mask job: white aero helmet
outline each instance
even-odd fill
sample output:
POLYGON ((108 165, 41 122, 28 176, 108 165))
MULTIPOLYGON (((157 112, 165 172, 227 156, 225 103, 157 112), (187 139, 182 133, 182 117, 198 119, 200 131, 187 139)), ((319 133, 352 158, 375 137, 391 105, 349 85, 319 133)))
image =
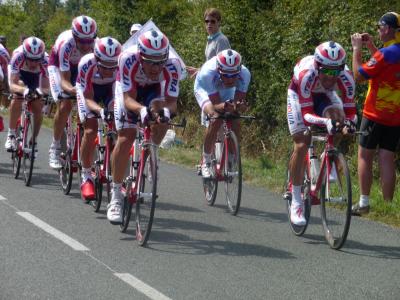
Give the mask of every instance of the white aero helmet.
POLYGON ((234 50, 230 49, 229 49, 221 51, 217 55, 217 63, 218 71, 223 74, 224 73, 239 73, 241 69, 241 57, 239 53, 234 50))
POLYGON ((95 43, 94 50, 94 55, 99 59, 102 61, 109 62, 117 62, 122 48, 120 43, 115 39, 111 37, 102 37, 104 38, 97 39, 95 43))
POLYGON ((36 37, 32 36, 33 37, 26 38, 23 42, 23 53, 26 58, 32 60, 39 60, 43 58, 44 56, 45 50, 45 46, 44 42, 40 39, 36 37))
POLYGON ((141 54, 153 56, 158 56, 168 58, 169 50, 169 40, 164 34, 159 31, 155 30, 152 30, 145 32, 140 35, 138 41, 138 48, 141 54))
POLYGON ((96 37, 97 33, 97 25, 95 21, 91 17, 82 15, 77 17, 73 19, 72 24, 72 32, 75 37, 82 39, 93 39, 96 37))
POLYGON ((314 58, 317 64, 328 67, 338 67, 336 68, 344 67, 346 58, 346 53, 342 46, 338 43, 332 41, 328 41, 321 44, 315 49, 314 58))

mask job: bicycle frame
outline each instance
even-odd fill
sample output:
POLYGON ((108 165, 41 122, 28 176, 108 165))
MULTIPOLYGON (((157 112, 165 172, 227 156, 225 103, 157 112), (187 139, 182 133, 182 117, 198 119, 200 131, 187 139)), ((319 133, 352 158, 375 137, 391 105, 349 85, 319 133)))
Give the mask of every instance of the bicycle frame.
POLYGON ((216 162, 215 169, 215 175, 217 180, 220 181, 224 181, 224 175, 225 157, 229 151, 227 138, 232 131, 232 121, 233 120, 229 119, 227 120, 223 120, 223 132, 224 136, 223 143, 223 149, 222 154, 220 157, 219 161, 216 162))
POLYGON ((110 166, 110 155, 107 154, 112 152, 111 136, 116 134, 114 127, 114 123, 112 119, 105 122, 100 118, 98 118, 98 130, 97 135, 96 144, 99 148, 100 155, 95 162, 95 164, 101 164, 100 175, 101 176, 100 181, 102 183, 106 183, 108 179, 105 177, 108 173, 110 166), (106 141, 104 144, 104 137, 106 137, 106 141), (106 132, 105 134, 104 127, 106 127, 106 132))
MULTIPOLYGON (((326 136, 312 136, 312 140, 306 157, 307 167, 307 171, 309 175, 311 174, 310 169, 310 157, 315 156, 313 144, 314 141, 320 141, 325 142, 325 147, 322 155, 322 159, 315 184, 311 184, 310 194, 311 200, 312 205, 319 205, 320 203, 319 193, 325 178, 324 177, 325 175, 323 171, 327 165, 327 174, 330 174, 332 166, 329 162, 329 154, 334 148, 334 142, 333 144, 334 136, 332 135, 328 135, 326 136)), ((330 185, 329 184, 329 179, 326 184, 330 185)))
POLYGON ((140 181, 142 177, 144 170, 144 162, 146 158, 145 155, 146 146, 151 145, 155 145, 151 140, 151 129, 149 125, 144 128, 138 127, 134 144, 131 151, 132 163, 133 164, 131 170, 130 178, 133 182, 132 188, 132 192, 126 194, 132 195, 128 199, 129 203, 135 204, 137 200, 141 195, 138 194, 138 190, 141 183, 140 181))

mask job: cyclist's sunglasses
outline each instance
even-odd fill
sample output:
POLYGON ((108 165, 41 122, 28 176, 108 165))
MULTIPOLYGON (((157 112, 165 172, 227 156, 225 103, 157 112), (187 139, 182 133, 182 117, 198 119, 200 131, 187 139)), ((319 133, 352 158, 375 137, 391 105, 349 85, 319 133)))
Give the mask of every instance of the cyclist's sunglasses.
POLYGON ((76 39, 78 43, 83 44, 92 44, 94 43, 94 39, 86 39, 78 38, 76 39))
POLYGON ((141 60, 145 63, 152 65, 159 66, 164 66, 167 61, 167 59, 157 60, 149 59, 142 56, 141 55, 141 60))
POLYGON ((319 72, 325 75, 330 76, 337 77, 341 73, 342 69, 333 69, 323 68, 319 68, 319 72))
POLYGON ((110 70, 114 70, 114 69, 118 68, 118 64, 112 65, 106 65, 98 61, 97 64, 97 66, 102 68, 110 70))
POLYGON ((35 59, 30 58, 26 57, 25 58, 26 60, 32 62, 39 62, 44 59, 42 58, 44 57, 42 57, 35 59))
POLYGON ((215 20, 211 20, 205 19, 204 21, 206 24, 211 23, 212 24, 216 24, 217 21, 215 20))
POLYGON ((225 78, 230 78, 228 79, 233 78, 238 78, 240 74, 238 73, 232 73, 234 74, 228 73, 221 73, 220 75, 225 78))

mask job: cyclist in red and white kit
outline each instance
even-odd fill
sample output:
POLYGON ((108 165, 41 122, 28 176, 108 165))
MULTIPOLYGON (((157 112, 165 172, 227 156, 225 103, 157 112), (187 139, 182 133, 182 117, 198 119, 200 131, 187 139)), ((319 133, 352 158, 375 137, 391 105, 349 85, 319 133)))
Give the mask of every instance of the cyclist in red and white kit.
MULTIPOLYGON (((137 47, 130 47, 121 54, 119 61, 119 72, 117 76, 116 90, 114 111, 116 127, 118 131, 118 139, 112 155, 112 198, 107 210, 107 218, 113 224, 118 224, 122 222, 121 208, 124 196, 120 190, 128 163, 130 150, 136 136, 136 129, 138 120, 144 122, 150 118, 149 113, 158 120, 162 115, 166 121, 170 119, 172 114, 176 114, 177 106, 177 98, 179 94, 179 83, 182 68, 178 59, 169 58, 169 40, 164 34, 156 30, 151 30, 140 34, 137 47)), ((168 128, 168 124, 159 122, 152 127, 152 139, 156 144, 160 144, 168 128)))
POLYGON ((43 105, 41 100, 41 96, 48 91, 41 89, 48 87, 48 80, 47 67, 48 63, 45 51, 45 45, 43 41, 36 37, 29 37, 23 41, 23 44, 13 51, 12 56, 8 70, 8 76, 10 91, 12 94, 12 100, 10 104, 10 110, 9 127, 5 147, 7 151, 13 151, 16 147, 14 137, 18 118, 21 114, 23 100, 28 94, 32 96, 35 95, 36 99, 32 100, 31 105, 33 114, 35 137, 39 133, 42 121, 42 109, 43 105))
MULTIPOLYGON (((10 60, 10 56, 8 51, 2 43, 1 45, 1 39, 0 41, 0 93, 2 93, 5 91, 7 84, 6 82, 7 78, 7 66, 10 60)), ((2 116, 0 116, 0 132, 3 131, 4 127, 3 120, 2 116)), ((4 95, 0 95, 0 99, 1 99, 5 96, 4 95)), ((0 104, 3 105, 3 101, 0 101, 0 104)))
POLYGON ((328 133, 335 133, 337 123, 348 124, 344 132, 349 128, 354 129, 357 118, 354 100, 355 86, 353 75, 345 63, 346 55, 345 51, 340 44, 331 41, 320 44, 315 50, 314 55, 306 56, 297 63, 294 69, 294 74, 288 89, 287 104, 287 117, 290 133, 294 142, 294 148, 290 163, 290 170, 292 186, 292 198, 290 214, 291 222, 296 225, 305 225, 304 206, 301 196, 301 188, 305 166, 304 161, 311 140, 311 136, 306 127, 312 125, 326 126, 328 133))
POLYGON ((97 134, 98 124, 96 116, 100 116, 104 121, 108 112, 113 111, 114 99, 114 90, 118 66, 118 58, 121 52, 121 45, 116 39, 109 37, 104 37, 95 41, 94 53, 86 54, 80 61, 78 68, 78 74, 76 84, 78 109, 80 119, 84 127, 84 134, 81 145, 82 175, 81 193, 84 200, 91 200, 95 198, 95 193, 94 182, 91 172, 91 168, 93 161, 93 150, 95 141, 97 134))
POLYGON ((86 54, 93 52, 94 42, 97 32, 97 26, 95 21, 91 18, 87 16, 80 16, 73 19, 71 29, 63 32, 59 35, 52 49, 49 61, 49 65, 48 69, 52 96, 57 105, 57 109, 54 118, 54 125, 53 140, 49 150, 49 164, 52 169, 60 169, 62 166, 60 161, 61 145, 60 141, 63 133, 65 123, 72 109, 73 101, 71 101, 76 95, 75 85, 79 60, 86 54))

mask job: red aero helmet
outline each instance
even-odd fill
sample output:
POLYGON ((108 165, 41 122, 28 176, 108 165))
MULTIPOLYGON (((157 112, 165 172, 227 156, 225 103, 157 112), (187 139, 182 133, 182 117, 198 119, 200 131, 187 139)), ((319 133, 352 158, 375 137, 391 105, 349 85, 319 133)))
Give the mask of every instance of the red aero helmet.
POLYGON ((169 40, 164 34, 159 31, 155 30, 150 30, 140 35, 138 42, 138 46, 139 50, 142 54, 154 56, 165 56, 167 59, 169 52, 169 40))
POLYGON ((75 37, 82 39, 93 39, 96 37, 97 31, 97 25, 96 23, 91 17, 82 15, 77 17, 73 19, 72 24, 72 32, 75 37))
POLYGON ((103 37, 105 38, 98 39, 96 40, 94 49, 94 53, 96 57, 102 61, 111 62, 117 62, 119 56, 121 52, 121 44, 115 39, 111 37, 103 37))
POLYGON ((315 50, 314 57, 316 62, 321 65, 331 67, 339 67, 344 66, 346 58, 346 53, 341 45, 332 41, 328 41, 330 42, 325 42, 319 45, 315 50))
POLYGON ((45 46, 44 42, 40 39, 36 37, 28 37, 30 38, 26 38, 23 42, 23 53, 26 58, 33 60, 39 60, 39 59, 43 58, 45 50, 45 46))
POLYGON ((240 72, 241 68, 241 57, 239 53, 234 50, 230 49, 229 49, 221 51, 217 55, 217 61, 218 69, 220 73, 236 73, 240 72))

